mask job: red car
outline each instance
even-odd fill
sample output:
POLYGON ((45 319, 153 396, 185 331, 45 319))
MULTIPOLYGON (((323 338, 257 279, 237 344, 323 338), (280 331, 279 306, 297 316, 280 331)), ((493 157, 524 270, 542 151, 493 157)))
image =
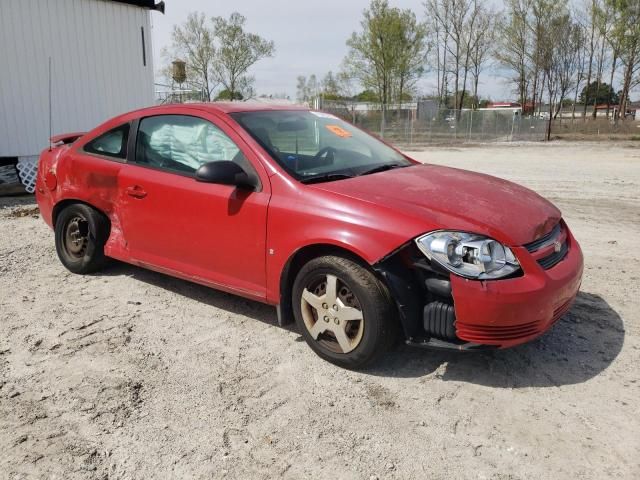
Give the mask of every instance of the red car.
POLYGON ((418 163, 383 142, 332 115, 300 108, 280 108, 233 103, 158 106, 116 117, 88 133, 54 137, 55 146, 41 154, 36 196, 44 219, 54 230, 58 256, 67 269, 80 274, 97 271, 113 258, 277 306, 280 324, 294 320, 311 348, 324 359, 349 368, 363 367, 384 352, 399 332, 409 345, 464 350, 511 347, 531 340, 548 330, 569 308, 579 289, 583 268, 582 252, 556 207, 532 191, 509 182, 478 173, 418 163))

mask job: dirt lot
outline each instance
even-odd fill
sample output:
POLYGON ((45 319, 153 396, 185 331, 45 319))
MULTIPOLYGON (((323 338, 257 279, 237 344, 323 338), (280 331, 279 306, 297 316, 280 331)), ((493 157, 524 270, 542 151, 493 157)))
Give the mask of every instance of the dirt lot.
POLYGON ((489 479, 640 478, 640 295, 640 147, 618 145, 554 144, 431 150, 415 155, 426 160, 490 173, 525 184, 558 204, 585 250, 586 268, 582 291, 574 308, 550 333, 530 345, 490 354, 452 354, 397 348, 376 368, 360 374, 339 369, 315 357, 295 330, 277 327, 275 309, 119 263, 101 274, 81 278, 65 271, 56 258, 52 233, 32 210, 32 199, 0 199, 0 478, 204 478, 489 479))

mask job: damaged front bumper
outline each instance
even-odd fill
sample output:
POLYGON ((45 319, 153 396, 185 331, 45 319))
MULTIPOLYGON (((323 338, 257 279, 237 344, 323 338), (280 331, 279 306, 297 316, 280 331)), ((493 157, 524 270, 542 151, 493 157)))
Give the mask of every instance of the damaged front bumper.
POLYGON ((527 246, 512 248, 522 267, 521 274, 507 279, 483 281, 466 279, 449 273, 426 259, 410 242, 373 267, 385 282, 397 304, 407 344, 415 347, 468 351, 509 348, 532 340, 548 331, 570 308, 579 290, 583 271, 583 257, 580 247, 565 224, 561 223, 563 245, 554 263, 550 264, 548 251, 534 250, 527 246))

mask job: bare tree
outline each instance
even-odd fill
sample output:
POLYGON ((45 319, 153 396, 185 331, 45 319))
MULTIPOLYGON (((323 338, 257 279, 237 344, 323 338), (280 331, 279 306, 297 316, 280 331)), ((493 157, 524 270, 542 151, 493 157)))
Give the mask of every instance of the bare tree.
POLYGON ((462 69, 462 88, 459 94, 459 99, 457 108, 460 112, 463 107, 467 83, 473 52, 474 43, 478 36, 478 23, 482 14, 482 3, 479 3, 478 0, 474 0, 465 6, 463 1, 461 6, 467 9, 462 28, 462 43, 463 61, 461 65, 462 69))
POLYGON ((576 119, 576 107, 578 100, 581 85, 585 78, 586 57, 586 53, 583 47, 586 37, 586 31, 584 27, 580 22, 576 22, 576 26, 578 29, 579 40, 578 41, 579 47, 577 53, 576 82, 572 107, 572 119, 576 119))
MULTIPOLYGON (((587 44, 587 50, 588 56, 586 85, 590 85, 593 72, 593 62, 596 49, 597 13, 597 0, 586 0, 589 2, 586 9, 587 13, 586 17, 589 33, 589 41, 587 44)), ((583 118, 586 118, 587 110, 588 107, 585 101, 583 108, 583 118)))
MULTIPOLYGON (((453 106, 458 111, 463 108, 466 94, 469 75, 474 78, 474 87, 477 87, 478 77, 488 56, 488 51, 486 39, 491 32, 487 29, 490 25, 484 2, 477 0, 426 0, 425 7, 429 23, 435 31, 431 33, 436 42, 434 49, 436 68, 438 72, 438 91, 442 103, 447 94, 448 76, 451 75, 452 79, 454 97, 453 106)), ((474 94, 477 95, 477 88, 474 88, 474 94)))
MULTIPOLYGON (((609 85, 613 86, 615 73, 616 73, 621 52, 621 39, 615 32, 615 20, 614 13, 611 9, 610 5, 605 4, 605 8, 608 8, 610 13, 610 20, 612 24, 612 29, 606 39, 609 46, 611 59, 610 78, 609 85)), ((609 118, 610 114, 610 102, 607 102, 606 117, 609 118)))
POLYGON ((612 31, 612 35, 620 47, 619 53, 621 63, 624 69, 622 88, 616 118, 625 117, 630 93, 633 87, 640 83, 639 72, 640 74, 640 2, 627 0, 607 0, 606 5, 612 9, 613 26, 612 31))
POLYGON ((530 31, 528 25, 528 17, 531 0, 506 0, 507 8, 505 16, 499 24, 497 30, 498 34, 497 47, 495 53, 495 57, 502 66, 512 72, 511 80, 514 84, 520 103, 523 107, 527 104, 531 68, 529 58, 529 54, 531 46, 530 31))
POLYGON ((577 85, 577 76, 579 68, 579 64, 581 44, 583 38, 580 26, 573 22, 569 12, 562 14, 553 21, 550 34, 554 41, 552 53, 553 57, 552 62, 551 79, 550 83, 554 85, 556 97, 554 118, 557 118, 562 109, 563 103, 567 96, 577 85))
MULTIPOLYGON (((473 96, 476 102, 479 98, 479 94, 478 89, 480 76, 491 58, 491 54, 493 50, 495 39, 496 13, 492 11, 482 11, 479 16, 471 47, 470 66, 473 83, 473 96)), ((475 109, 479 106, 475 104, 475 109)))
POLYGON ((437 81, 437 93, 440 108, 444 105, 448 94, 448 77, 447 64, 448 60, 447 56, 450 31, 449 12, 450 2, 447 0, 427 0, 424 5, 426 11, 427 23, 431 43, 434 45, 431 51, 433 56, 432 63, 436 71, 437 81))
MULTIPOLYGON (((594 13, 593 20, 596 26, 596 64, 595 72, 597 87, 596 91, 599 91, 602 84, 602 77, 605 65, 607 52, 606 48, 608 44, 607 39, 610 33, 612 27, 611 18, 611 10, 607 8, 602 4, 602 0, 596 0, 594 7, 594 13)), ((594 119, 597 115, 597 95, 594 99, 592 114, 594 119)))
MULTIPOLYGON (((552 23, 558 7, 558 3, 552 0, 531 0, 527 25, 530 33, 531 41, 531 49, 529 54, 531 66, 531 76, 532 80, 531 99, 534 109, 537 104, 542 102, 542 98, 545 88, 550 89, 548 70, 550 66, 554 38, 550 38, 552 31, 552 23)), ((559 4, 564 7, 566 0, 562 0, 559 4)))
POLYGON ((298 102, 310 105, 317 96, 319 90, 316 75, 310 75, 309 77, 303 76, 297 76, 297 93, 296 97, 298 102))

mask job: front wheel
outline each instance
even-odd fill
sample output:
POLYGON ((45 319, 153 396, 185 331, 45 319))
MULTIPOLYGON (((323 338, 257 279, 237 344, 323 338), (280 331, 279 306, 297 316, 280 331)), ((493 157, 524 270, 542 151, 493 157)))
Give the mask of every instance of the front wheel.
POLYGON ((314 259, 307 263, 297 275, 293 288, 293 299, 294 313, 297 324, 309 346, 321 357, 337 365, 348 368, 361 368, 371 363, 388 350, 395 339, 397 320, 393 306, 385 287, 370 270, 347 258, 335 256, 327 256, 314 259))

